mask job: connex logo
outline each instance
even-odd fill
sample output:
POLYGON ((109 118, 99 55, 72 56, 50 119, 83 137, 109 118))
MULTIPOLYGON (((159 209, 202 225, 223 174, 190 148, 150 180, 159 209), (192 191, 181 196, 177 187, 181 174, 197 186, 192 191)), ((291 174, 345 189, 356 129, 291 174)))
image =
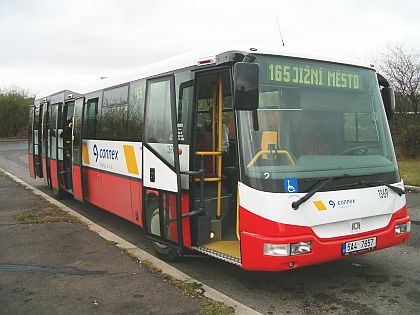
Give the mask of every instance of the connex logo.
POLYGON ((340 208, 347 208, 351 207, 356 204, 356 199, 354 198, 350 198, 352 199, 344 199, 333 201, 335 200, 329 200, 328 203, 334 210, 335 207, 340 208))
POLYGON ((118 155, 119 151, 118 150, 108 149, 102 149, 104 148, 98 149, 98 145, 94 144, 93 149, 93 154, 95 157, 95 162, 98 162, 98 159, 117 160, 118 160, 118 155))

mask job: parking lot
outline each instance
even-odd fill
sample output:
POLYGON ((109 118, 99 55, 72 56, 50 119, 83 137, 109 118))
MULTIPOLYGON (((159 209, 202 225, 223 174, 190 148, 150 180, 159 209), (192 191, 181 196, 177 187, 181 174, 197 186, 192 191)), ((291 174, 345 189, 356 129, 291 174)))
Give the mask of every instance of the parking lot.
MULTIPOLYGON (((409 212, 412 219, 412 237, 407 244, 364 255, 352 257, 330 263, 284 272, 273 273, 245 271, 235 266, 212 258, 199 255, 189 255, 171 264, 195 278, 220 291, 234 299, 264 314, 328 313, 337 314, 347 313, 356 314, 419 314, 420 308, 420 193, 407 193, 409 212)), ((72 200, 65 200, 64 203, 73 209, 141 248, 151 252, 151 248, 138 227, 95 207, 72 200)), ((44 191, 48 191, 41 180, 34 180, 28 177, 25 142, 13 142, 9 143, 0 143, 0 166, 31 184, 44 191)))

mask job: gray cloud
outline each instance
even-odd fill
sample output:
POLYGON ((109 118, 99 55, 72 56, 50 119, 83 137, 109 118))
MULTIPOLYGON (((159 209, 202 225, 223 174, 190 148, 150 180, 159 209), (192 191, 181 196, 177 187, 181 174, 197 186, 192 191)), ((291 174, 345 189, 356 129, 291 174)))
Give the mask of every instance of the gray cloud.
POLYGON ((76 0, 70 1, 39 0, 35 1, 11 0, 0 0, 0 86, 15 84, 27 88, 35 93, 57 83, 91 79, 136 67, 190 50, 218 44, 232 43, 245 44, 250 47, 271 46, 281 47, 275 16, 278 16, 288 49, 356 59, 366 58, 384 50, 388 42, 401 42, 412 48, 420 49, 420 42, 417 34, 420 23, 416 15, 420 10, 420 3, 416 1, 405 1, 403 5, 394 1, 365 1, 359 0, 350 2, 334 1, 244 1, 165 1, 161 0, 147 1, 113 1, 109 0, 99 1, 76 0))

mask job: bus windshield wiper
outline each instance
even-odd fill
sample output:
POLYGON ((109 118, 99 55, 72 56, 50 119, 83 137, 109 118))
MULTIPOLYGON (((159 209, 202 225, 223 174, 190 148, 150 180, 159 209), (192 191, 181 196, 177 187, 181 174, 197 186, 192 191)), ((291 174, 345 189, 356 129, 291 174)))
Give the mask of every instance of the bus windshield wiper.
MULTIPOLYGON (((301 204, 302 204, 312 197, 318 191, 327 184, 332 181, 344 178, 351 177, 351 175, 347 174, 346 174, 339 176, 335 176, 323 178, 320 179, 319 182, 302 197, 296 201, 295 200, 292 204, 292 209, 297 210, 301 204)), ((359 177, 364 175, 359 175, 361 176, 356 176, 359 177)))

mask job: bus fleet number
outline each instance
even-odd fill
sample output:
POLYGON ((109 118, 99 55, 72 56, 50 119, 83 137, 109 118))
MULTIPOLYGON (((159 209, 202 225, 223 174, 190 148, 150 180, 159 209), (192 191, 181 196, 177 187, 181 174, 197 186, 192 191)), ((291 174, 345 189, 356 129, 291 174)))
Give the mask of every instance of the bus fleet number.
POLYGON ((388 189, 384 188, 385 189, 378 189, 379 198, 381 199, 385 199, 388 198, 388 189))

